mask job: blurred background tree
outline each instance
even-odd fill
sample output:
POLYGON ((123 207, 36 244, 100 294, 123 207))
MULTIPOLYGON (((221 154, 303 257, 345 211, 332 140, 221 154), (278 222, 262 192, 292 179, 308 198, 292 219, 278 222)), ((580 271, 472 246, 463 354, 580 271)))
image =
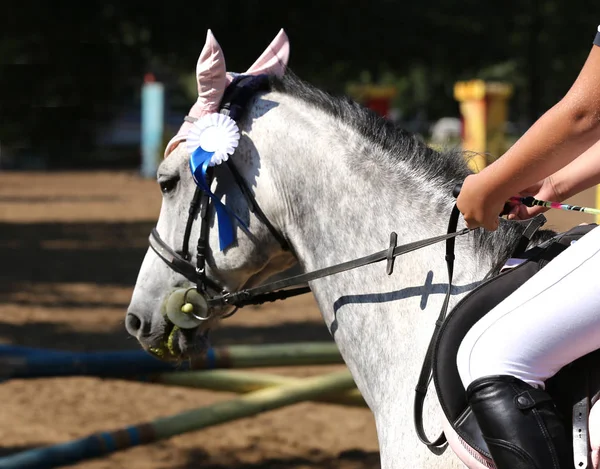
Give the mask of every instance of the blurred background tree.
MULTIPOLYGON (((26 157, 37 155, 53 167, 96 166, 103 164, 97 150, 99 135, 111 124, 128 115, 135 121, 139 109, 140 87, 146 73, 151 72, 167 86, 168 108, 179 120, 193 103, 193 71, 208 28, 212 29, 224 50, 229 70, 244 71, 283 26, 291 39, 291 67, 299 76, 333 93, 342 93, 350 82, 392 83, 399 89, 394 104, 404 121, 433 121, 445 116, 458 116, 458 106, 453 97, 453 84, 458 80, 478 78, 501 80, 515 85, 515 94, 510 103, 511 119, 525 128, 568 90, 589 51, 600 16, 600 2, 588 0, 569 2, 562 0, 437 0, 426 2, 375 0, 361 4, 338 0, 276 2, 272 0, 221 0, 214 2, 193 2, 174 0, 168 2, 114 1, 23 0, 4 4, 0 24, 0 144, 26 157)), ((139 155, 129 149, 124 164, 137 164, 139 155)))

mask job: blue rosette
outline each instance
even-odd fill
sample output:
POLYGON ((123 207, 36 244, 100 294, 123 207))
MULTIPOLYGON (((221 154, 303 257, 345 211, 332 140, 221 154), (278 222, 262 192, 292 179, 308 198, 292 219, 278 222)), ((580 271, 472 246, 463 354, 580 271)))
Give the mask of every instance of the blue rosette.
POLYGON ((212 199, 216 210, 219 230, 220 249, 222 251, 231 245, 234 240, 233 217, 237 220, 243 228, 247 230, 243 222, 222 203, 216 195, 212 193, 207 183, 206 173, 209 167, 218 165, 226 161, 235 151, 239 143, 240 133, 237 124, 228 116, 218 113, 204 115, 194 123, 187 134, 187 146, 190 156, 189 165, 194 180, 212 199))

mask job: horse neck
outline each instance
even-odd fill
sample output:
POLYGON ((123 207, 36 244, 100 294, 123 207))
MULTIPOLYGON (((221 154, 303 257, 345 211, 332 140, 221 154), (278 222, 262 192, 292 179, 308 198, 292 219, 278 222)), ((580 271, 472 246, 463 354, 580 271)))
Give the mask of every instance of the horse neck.
MULTIPOLYGON (((438 171, 434 178, 411 165, 410 155, 404 160, 396 155, 390 155, 351 126, 322 111, 284 94, 273 93, 264 99, 277 101, 278 105, 253 123, 253 133, 266 132, 260 151, 262 163, 270 174, 271 185, 282 203, 274 216, 292 245, 301 265, 307 270, 313 270, 381 250, 388 246, 391 231, 398 233, 398 242, 403 243, 441 234, 445 231, 454 200, 450 191, 457 181, 451 181, 438 171), (274 136, 285 135, 285 141, 274 136)), ((473 262, 473 275, 483 277, 493 262, 485 256, 473 262)), ((406 136, 415 140, 407 148, 411 151, 423 151, 423 145, 413 137, 406 136)), ((471 249, 471 241, 466 243, 459 241, 456 247, 471 249)))
MULTIPOLYGON (((410 155, 405 159, 386 154, 382 148, 361 135, 351 126, 322 111, 284 94, 270 93, 262 99, 278 103, 267 112, 257 112, 252 122, 251 136, 260 158, 260 172, 265 181, 261 203, 269 206, 269 215, 289 240, 304 270, 314 270, 386 249, 391 231, 397 232, 399 244, 444 234, 454 201, 450 190, 456 182, 442 176, 425 175, 410 163, 410 155)), ((440 243, 397 258, 393 275, 385 275, 385 263, 378 263, 311 282, 311 287, 324 319, 356 383, 374 414, 378 428, 383 468, 413 467, 420 469, 431 467, 458 468, 459 464, 448 459, 438 460, 416 439, 412 423, 412 399, 416 380, 446 288, 447 279, 444 260, 444 244, 440 243)), ((493 263, 493 249, 480 249, 474 254, 475 238, 470 235, 457 240, 455 280, 458 294, 453 295, 453 303, 483 278, 493 263)), ((437 426, 439 409, 426 406, 425 420, 437 426)))

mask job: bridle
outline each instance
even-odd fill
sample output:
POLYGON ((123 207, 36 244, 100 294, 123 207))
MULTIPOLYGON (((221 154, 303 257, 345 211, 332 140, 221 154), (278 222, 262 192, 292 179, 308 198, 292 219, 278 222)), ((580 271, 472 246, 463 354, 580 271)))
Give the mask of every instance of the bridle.
MULTIPOLYGON (((190 204, 181 248, 177 251, 169 246, 160 236, 155 227, 152 231, 149 240, 150 247, 170 268, 190 281, 205 303, 204 311, 196 311, 191 314, 200 322, 211 318, 215 309, 234 307, 233 312, 221 317, 228 317, 239 308, 248 305, 257 305, 310 292, 308 282, 385 260, 387 261, 386 273, 392 275, 395 258, 401 255, 446 240, 446 259, 449 281, 447 293, 441 316, 445 315, 448 306, 452 284, 452 274, 454 262, 454 239, 471 231, 468 227, 457 231, 457 224, 460 213, 454 204, 446 234, 417 241, 398 246, 396 233, 391 233, 389 246, 385 249, 366 256, 302 274, 285 278, 255 287, 232 292, 228 291, 206 275, 206 261, 209 248, 209 211, 213 205, 209 196, 201 187, 197 186, 190 204), (190 237, 193 224, 197 214, 200 218, 200 233, 196 248, 195 264, 190 251, 190 237)), ((238 122, 242 117, 250 100, 259 92, 268 91, 270 87, 268 76, 237 75, 226 90, 219 110, 238 122)), ((230 158, 225 163, 225 167, 229 170, 245 199, 251 212, 265 225, 284 251, 291 251, 288 241, 273 225, 257 203, 252 191, 230 158)), ((541 224, 532 222, 523 235, 518 250, 524 250, 528 240, 541 224)), ((207 171, 207 188, 214 179, 214 166, 207 171)), ((453 196, 459 196, 460 184, 454 189, 453 196)), ((187 116, 185 120, 194 122, 195 118, 187 116)))
MULTIPOLYGON (((197 327, 201 321, 210 319, 216 309, 234 307, 234 311, 220 318, 231 316, 238 308, 248 305, 256 305, 271 301, 279 300, 310 292, 308 282, 385 260, 387 260, 386 274, 392 275, 395 258, 401 255, 446 240, 446 260, 449 278, 449 283, 441 315, 446 313, 450 297, 454 259, 454 239, 471 231, 468 227, 457 231, 457 225, 460 212, 454 205, 446 234, 417 241, 398 246, 396 233, 391 233, 389 246, 385 249, 366 256, 302 274, 285 278, 252 288, 229 292, 206 275, 206 261, 209 248, 209 212, 213 204, 209 195, 198 185, 189 206, 188 215, 181 248, 176 250, 169 246, 160 236, 155 227, 152 231, 149 240, 150 247, 172 270, 178 273, 194 284, 194 288, 203 300, 202 311, 189 312, 198 322, 192 322, 188 328, 197 327), (200 219, 200 232, 196 248, 195 264, 189 249, 192 228, 197 215, 200 219)), ((219 111, 237 122, 242 118, 249 102, 257 93, 270 90, 269 76, 238 75, 232 81, 225 91, 219 111)), ((225 164, 247 202, 249 209, 267 228, 284 251, 291 251, 290 246, 287 240, 273 225, 257 203, 252 191, 230 158, 225 164)), ((206 174, 206 186, 209 188, 214 178, 214 167, 210 167, 206 174)), ((186 121, 195 122, 195 118, 186 115, 186 121)), ((460 190, 460 185, 454 189, 454 197, 460 190)))
MULTIPOLYGON (((209 195, 198 185, 189 206, 188 215, 181 248, 177 250, 170 247, 160 236, 156 228, 152 230, 149 240, 150 246, 159 257, 173 270, 181 275, 194 284, 197 291, 208 298, 208 289, 221 296, 228 294, 226 290, 206 275, 206 260, 209 248, 209 211, 212 205, 209 195), (197 214, 200 219, 200 233, 196 248, 195 264, 193 264, 189 246, 192 228, 197 214)), ((268 90, 269 86, 268 78, 265 74, 258 76, 237 76, 227 88, 222 101, 219 112, 227 115, 235 121, 239 121, 249 100, 258 92, 268 90)), ((290 250, 288 242, 275 228, 261 209, 248 185, 230 159, 225 162, 225 166, 229 170, 245 199, 251 212, 264 223, 272 235, 286 252, 290 250)), ((207 186, 210 187, 214 177, 214 166, 207 171, 207 186)), ((210 314, 206 315, 194 313, 197 319, 205 320, 210 318, 210 314)), ((189 122, 196 122, 196 118, 187 115, 185 120, 189 122)), ((296 294, 304 293, 309 290, 304 288, 296 294)), ((215 304, 208 299, 209 306, 215 304)))
MULTIPOLYGON (((397 256, 443 241, 447 241, 447 260, 450 279, 446 304, 449 300, 453 260, 454 238, 472 231, 466 228, 456 231, 459 211, 454 207, 447 234, 434 237, 398 246, 396 233, 391 233, 389 246, 385 249, 363 257, 306 273, 282 279, 252 288, 229 292, 206 275, 206 261, 209 248, 209 213, 212 203, 208 194, 197 186, 189 206, 188 215, 181 248, 176 250, 170 247, 160 236, 155 227, 152 231, 149 240, 150 247, 172 270, 178 273, 195 285, 195 289, 206 301, 206 311, 196 311, 191 314, 199 321, 210 319, 217 308, 234 307, 234 311, 222 317, 228 317, 239 308, 248 305, 256 305, 271 301, 280 300, 310 292, 307 282, 374 263, 387 260, 386 274, 391 275, 393 271, 394 261, 397 256), (190 251, 190 240, 193 223, 198 213, 200 220, 200 233, 196 248, 195 264, 190 251)), ((269 90, 269 80, 266 75, 254 76, 237 75, 226 90, 219 111, 230 116, 235 122, 240 120, 250 100, 256 93, 269 90)), ((230 159, 224 162, 246 200, 251 211, 269 230, 283 250, 290 251, 289 243, 285 238, 272 224, 261 209, 248 185, 230 159)), ((209 188, 214 176, 214 166, 207 171, 207 184, 209 188)), ((186 121, 195 122, 195 118, 186 115, 186 121)))
MULTIPOLYGON (((454 265, 455 238, 473 231, 467 228, 456 230, 460 213, 455 203, 450 216, 446 234, 397 246, 397 233, 391 232, 389 246, 385 249, 366 256, 302 274, 285 278, 252 288, 229 292, 206 275, 206 260, 209 247, 209 211, 212 205, 209 195, 197 185, 190 205, 182 245, 179 251, 172 249, 160 236, 155 227, 152 231, 149 240, 150 246, 171 269, 195 284, 194 290, 203 298, 205 310, 188 312, 197 320, 189 322, 189 327, 178 325, 181 329, 198 327, 201 322, 210 319, 217 308, 234 307, 232 312, 219 316, 223 318, 229 317, 240 307, 284 299, 309 292, 308 282, 385 260, 387 261, 386 274, 393 274, 395 257, 444 241, 446 242, 446 261, 448 281, 445 297, 432 334, 415 391, 414 408, 414 420, 418 438, 435 453, 444 446, 445 438, 443 433, 432 442, 427 438, 421 417, 425 398, 432 376, 433 352, 436 340, 447 313, 451 296, 454 265), (189 246, 192 227, 197 214, 200 218, 200 233, 197 244, 195 265, 192 261, 189 246)), ((257 92, 269 90, 268 76, 241 76, 236 77, 226 90, 219 111, 228 115, 238 122, 250 100, 257 92)), ((290 251, 290 245, 284 236, 274 227, 261 209, 248 185, 229 158, 225 163, 246 200, 250 210, 269 230, 284 251, 290 251)), ((524 251, 534 234, 545 221, 545 217, 537 215, 527 226, 514 253, 524 251)), ((207 171, 207 188, 214 179, 214 167, 207 171)), ((453 195, 457 197, 461 188, 460 184, 454 188, 453 195)), ((194 118, 187 116, 186 120, 194 122, 194 118)))

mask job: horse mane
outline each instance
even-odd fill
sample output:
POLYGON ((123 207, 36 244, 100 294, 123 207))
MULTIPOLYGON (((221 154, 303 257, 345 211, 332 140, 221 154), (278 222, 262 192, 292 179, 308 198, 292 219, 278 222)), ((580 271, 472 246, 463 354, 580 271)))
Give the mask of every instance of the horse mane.
MULTIPOLYGON (((471 172, 467 164, 464 151, 456 150, 438 151, 430 147, 416 135, 396 125, 391 121, 345 96, 335 96, 302 80, 288 69, 284 76, 270 76, 270 90, 286 94, 302 101, 328 114, 354 129, 367 140, 383 150, 373 154, 375 158, 386 158, 401 162, 410 167, 411 171, 421 175, 440 187, 441 191, 450 194, 457 183, 462 182, 471 172)), ((474 248, 479 253, 487 253, 498 262, 494 270, 498 270, 514 251, 527 225, 527 221, 520 222, 501 220, 499 228, 493 232, 488 232, 482 229, 473 233, 474 248)), ((533 246, 543 242, 556 234, 553 230, 538 230, 529 245, 533 246)))
POLYGON ((317 88, 299 78, 292 72, 288 70, 284 77, 271 77, 271 89, 294 97, 328 114, 354 129, 368 141, 374 144, 383 151, 374 152, 369 156, 373 158, 392 159, 403 164, 413 172, 429 179, 435 179, 437 183, 448 187, 451 192, 455 184, 463 180, 470 172, 465 162, 463 153, 456 151, 449 151, 442 153, 430 147, 418 136, 396 125, 390 120, 384 118, 372 110, 367 108, 345 96, 335 96, 317 88))

